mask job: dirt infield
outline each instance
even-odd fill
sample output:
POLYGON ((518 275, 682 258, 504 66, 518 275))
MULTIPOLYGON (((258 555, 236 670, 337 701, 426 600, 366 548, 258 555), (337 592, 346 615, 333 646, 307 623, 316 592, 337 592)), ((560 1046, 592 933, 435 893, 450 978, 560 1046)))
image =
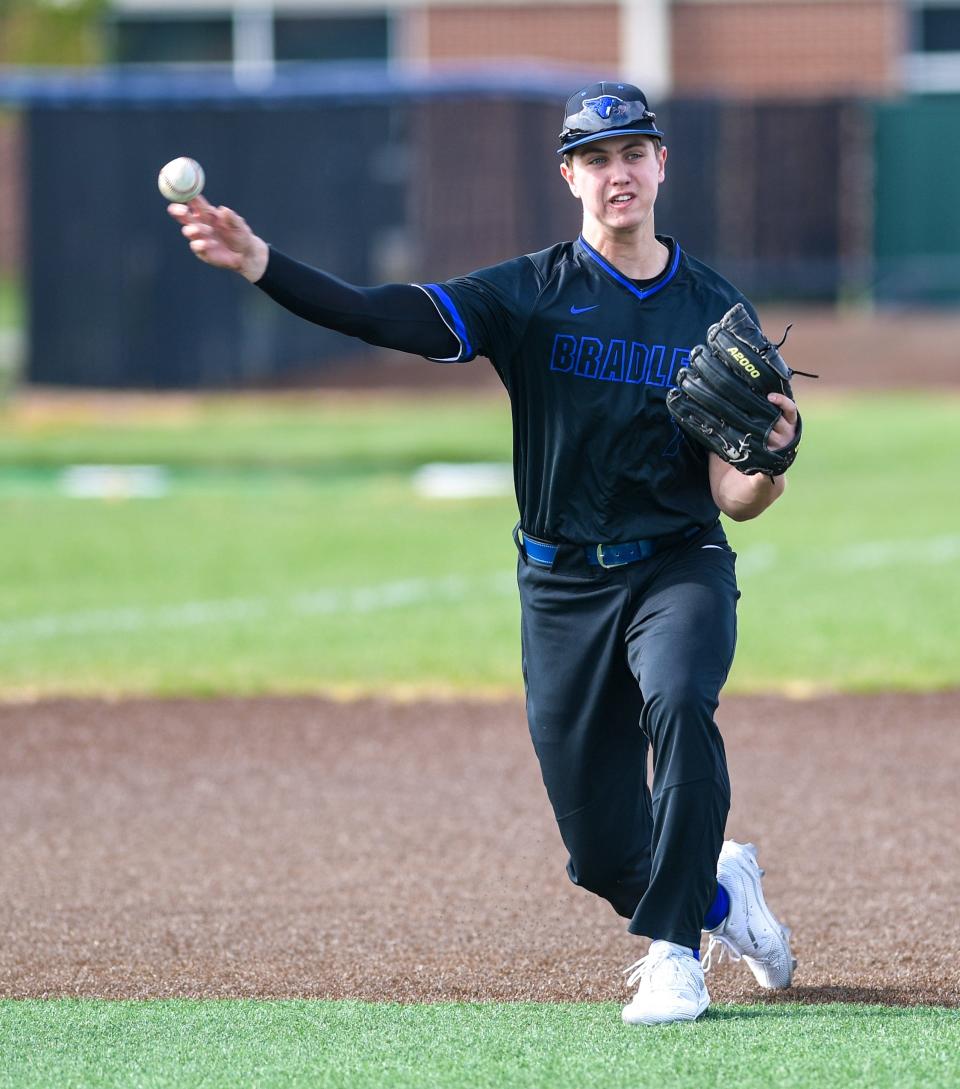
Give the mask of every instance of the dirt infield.
MULTIPOLYGON (((289 698, 234 701, 58 701, 0 707, 0 859, 3 941, 0 950, 0 994, 7 996, 302 996, 416 1000, 623 998, 620 971, 644 949, 606 905, 570 884, 518 702, 404 703, 289 698)), ((759 843, 771 905, 793 926, 800 965, 794 990, 770 1000, 807 1002, 829 1000, 960 1005, 956 952, 960 945, 960 870, 955 832, 960 692, 912 696, 826 697, 808 701, 730 697, 720 709, 736 794, 728 834, 759 843)), ((744 967, 726 964, 710 978, 714 1000, 753 1000, 760 995, 744 967)))

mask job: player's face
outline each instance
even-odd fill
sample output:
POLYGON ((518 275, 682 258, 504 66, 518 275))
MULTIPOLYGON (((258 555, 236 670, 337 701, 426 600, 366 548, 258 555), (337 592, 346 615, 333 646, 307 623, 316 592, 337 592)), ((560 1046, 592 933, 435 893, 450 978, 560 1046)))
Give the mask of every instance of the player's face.
POLYGON ((651 137, 626 135, 594 142, 573 151, 569 162, 561 164, 561 171, 573 194, 582 201, 585 228, 593 224, 605 229, 620 232, 634 232, 646 226, 652 228, 654 204, 660 183, 664 180, 666 148, 659 149, 651 137))

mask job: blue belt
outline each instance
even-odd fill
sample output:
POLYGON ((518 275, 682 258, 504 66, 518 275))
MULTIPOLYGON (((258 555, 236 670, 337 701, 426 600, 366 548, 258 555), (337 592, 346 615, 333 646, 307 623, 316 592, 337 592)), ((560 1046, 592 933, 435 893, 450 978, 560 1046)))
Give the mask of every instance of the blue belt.
MULTIPOLYGON (((583 554, 588 564, 605 568, 614 568, 646 560, 657 553, 691 538, 701 531, 701 526, 694 526, 683 533, 616 544, 582 545, 583 554)), ((553 566, 560 545, 538 540, 520 531, 520 540, 527 558, 544 566, 553 566)))

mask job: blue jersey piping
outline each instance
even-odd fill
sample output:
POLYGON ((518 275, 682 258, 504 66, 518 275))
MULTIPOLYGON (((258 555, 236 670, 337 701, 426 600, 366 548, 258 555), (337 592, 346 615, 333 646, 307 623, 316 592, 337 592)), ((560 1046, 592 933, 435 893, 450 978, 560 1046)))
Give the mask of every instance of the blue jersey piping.
POLYGON ((639 288, 629 279, 623 276, 620 272, 601 257, 585 240, 581 234, 578 240, 588 257, 598 264, 609 275, 624 286, 640 300, 644 300, 664 288, 674 277, 678 269, 681 257, 681 249, 678 243, 674 242, 674 249, 673 258, 667 270, 661 278, 648 287, 643 289, 639 288))
POLYGON ((473 355, 472 349, 464 322, 452 299, 438 284, 426 284, 427 288, 435 292, 446 308, 454 324, 454 331, 460 340, 464 350, 463 354, 469 357, 473 355))

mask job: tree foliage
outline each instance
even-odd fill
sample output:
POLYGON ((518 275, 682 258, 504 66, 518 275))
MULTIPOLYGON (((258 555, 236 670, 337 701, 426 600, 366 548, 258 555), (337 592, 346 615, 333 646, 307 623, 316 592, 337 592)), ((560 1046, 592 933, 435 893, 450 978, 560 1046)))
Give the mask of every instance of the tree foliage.
POLYGON ((103 62, 105 53, 104 17, 108 7, 108 0, 0 0, 0 63, 18 65, 83 65, 103 62))

